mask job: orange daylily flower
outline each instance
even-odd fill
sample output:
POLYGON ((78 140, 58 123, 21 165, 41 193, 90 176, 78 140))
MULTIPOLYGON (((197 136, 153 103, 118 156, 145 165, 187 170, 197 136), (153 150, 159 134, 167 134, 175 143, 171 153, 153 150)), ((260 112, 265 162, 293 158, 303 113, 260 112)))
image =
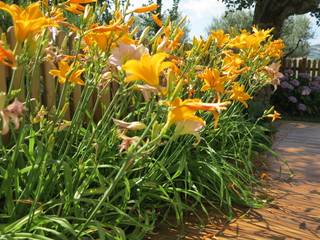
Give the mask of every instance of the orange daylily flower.
POLYGON ((0 64, 3 64, 10 67, 14 67, 16 63, 15 60, 15 58, 11 50, 8 50, 4 48, 1 41, 0 42, 0 64))
POLYGON ((248 107, 247 100, 252 99, 252 97, 247 93, 246 93, 244 85, 238 84, 240 83, 235 82, 232 87, 231 94, 231 99, 234 100, 241 102, 247 109, 248 107))
POLYGON ((269 43, 266 48, 264 53, 261 56, 262 58, 266 56, 272 57, 278 59, 282 57, 284 48, 285 46, 283 40, 279 39, 278 39, 269 43))
POLYGON ((272 123, 273 122, 278 119, 281 119, 281 114, 275 110, 274 109, 274 113, 266 115, 266 117, 268 117, 272 119, 272 123))
POLYGON ((158 5, 154 3, 155 4, 153 4, 146 6, 137 8, 131 11, 131 12, 138 13, 143 13, 150 12, 154 11, 160 7, 158 5))
POLYGON ((81 4, 85 4, 92 3, 96 2, 96 0, 70 0, 64 3, 65 6, 65 10, 78 15, 83 13, 85 9, 85 7, 81 4))
POLYGON ((244 64, 244 60, 238 55, 240 54, 236 54, 231 51, 224 51, 225 55, 226 55, 223 60, 223 65, 222 69, 224 74, 231 75, 233 75, 235 79, 237 74, 238 75, 244 72, 249 70, 249 67, 242 67, 244 64))
POLYGON ((200 78, 204 80, 205 84, 201 89, 201 91, 206 91, 210 89, 212 89, 219 93, 223 93, 224 91, 224 84, 228 79, 229 78, 225 76, 221 76, 221 74, 219 70, 217 69, 206 69, 203 73, 199 75, 200 78))
POLYGON ((52 70, 49 73, 54 76, 59 78, 58 79, 60 84, 64 84, 67 81, 76 84, 80 85, 84 85, 84 81, 80 78, 81 74, 85 71, 84 69, 80 69, 74 70, 75 66, 75 65, 73 62, 70 66, 66 61, 60 61, 58 64, 58 69, 52 70))
POLYGON ((41 31, 45 28, 51 26, 57 26, 54 20, 47 17, 42 14, 40 7, 40 3, 34 3, 28 6, 24 9, 14 4, 11 5, 0 2, 0 9, 5 11, 9 13, 12 17, 14 25, 15 35, 17 41, 22 42, 28 38, 33 36, 41 31))
POLYGON ((145 54, 138 60, 130 60, 125 63, 121 68, 126 71, 127 75, 125 82, 128 82, 141 80, 149 85, 153 86, 160 90, 162 90, 160 86, 160 73, 167 68, 172 67, 173 63, 166 61, 165 63, 164 61, 169 55, 165 53, 158 53, 151 56, 149 54, 145 54))
POLYGON ((163 24, 161 20, 158 16, 160 15, 158 14, 152 14, 152 18, 157 25, 158 27, 162 27, 163 24))
POLYGON ((198 110, 208 111, 215 112, 219 112, 226 109, 228 102, 222 103, 204 103, 199 99, 188 99, 184 100, 177 98, 173 101, 168 103, 168 106, 171 108, 168 114, 167 126, 171 126, 172 124, 176 124, 176 130, 175 135, 177 136, 187 134, 191 134, 196 137, 198 142, 200 141, 200 137, 199 132, 202 127, 206 125, 206 122, 202 118, 195 115, 198 110))

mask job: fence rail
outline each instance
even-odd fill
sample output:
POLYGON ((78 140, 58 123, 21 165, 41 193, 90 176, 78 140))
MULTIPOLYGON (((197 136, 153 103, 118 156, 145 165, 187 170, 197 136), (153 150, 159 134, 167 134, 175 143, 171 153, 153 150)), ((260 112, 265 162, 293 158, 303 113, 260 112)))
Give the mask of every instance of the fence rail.
POLYGON ((311 77, 320 76, 320 60, 314 59, 300 58, 296 58, 298 59, 288 59, 284 60, 283 65, 283 69, 290 69, 294 72, 295 76, 298 76, 299 73, 308 73, 311 77))
MULTIPOLYGON (((0 65, 0 92, 7 92, 9 88, 10 84, 12 84, 12 89, 22 89, 18 96, 19 100, 23 101, 27 93, 26 89, 26 85, 31 87, 30 92, 31 96, 36 99, 38 103, 45 106, 49 110, 57 106, 58 104, 59 97, 62 93, 63 85, 59 84, 55 78, 49 74, 49 71, 56 68, 54 61, 46 60, 35 67, 34 75, 30 76, 28 84, 22 77, 24 70, 21 66, 18 66, 14 77, 12 77, 12 69, 4 65, 0 65)), ((109 83, 102 95, 101 93, 98 97, 97 91, 93 93, 89 101, 88 110, 92 110, 94 105, 99 101, 94 116, 95 120, 100 118, 104 108, 109 104, 117 88, 116 83, 109 83)), ((69 104, 66 105, 66 109, 65 118, 70 121, 80 99, 82 91, 82 87, 77 85, 73 89, 69 100, 69 104)), ((65 54, 71 54, 73 47, 73 35, 68 36, 65 32, 59 31, 53 43, 54 46, 59 46, 59 50, 63 44, 64 48, 65 54)), ((14 49, 15 45, 14 31, 13 27, 10 27, 7 32, 1 33, 4 34, 11 49, 14 49)))

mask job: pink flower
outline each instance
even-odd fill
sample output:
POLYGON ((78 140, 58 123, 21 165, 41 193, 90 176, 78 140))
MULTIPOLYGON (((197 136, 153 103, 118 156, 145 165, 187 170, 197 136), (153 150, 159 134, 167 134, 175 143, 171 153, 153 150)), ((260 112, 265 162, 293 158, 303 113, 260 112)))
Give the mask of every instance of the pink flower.
POLYGON ((2 129, 1 133, 2 135, 6 135, 9 131, 9 127, 10 121, 14 123, 15 127, 15 129, 18 129, 20 126, 20 117, 24 114, 22 113, 26 110, 23 104, 24 103, 22 103, 16 99, 13 102, 5 108, 0 111, 0 115, 2 119, 2 129))
POLYGON ((111 53, 113 54, 109 57, 109 63, 113 65, 117 66, 118 69, 121 69, 121 66, 127 61, 133 59, 139 60, 140 59, 142 55, 150 53, 149 52, 147 48, 146 48, 142 45, 137 46, 133 44, 127 44, 121 43, 120 42, 119 47, 112 49, 111 53))

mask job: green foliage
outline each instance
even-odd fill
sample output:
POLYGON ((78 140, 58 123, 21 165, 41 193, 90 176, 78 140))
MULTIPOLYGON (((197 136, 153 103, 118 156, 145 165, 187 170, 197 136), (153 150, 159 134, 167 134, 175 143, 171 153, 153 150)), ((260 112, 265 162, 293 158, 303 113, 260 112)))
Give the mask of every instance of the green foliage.
POLYGON ((314 34, 312 31, 310 19, 306 16, 305 15, 302 15, 298 16, 293 16, 288 18, 285 22, 284 26, 282 30, 281 37, 284 41, 286 45, 286 51, 289 52, 294 49, 294 52, 289 56, 292 57, 298 57, 307 56, 309 52, 310 48, 310 45, 308 41, 309 40, 313 38, 314 34))
POLYGON ((250 11, 235 11, 233 12, 229 12, 219 18, 218 17, 214 17, 211 24, 210 24, 208 28, 208 32, 212 31, 213 30, 223 29, 224 31, 228 33, 232 33, 236 34, 240 32, 240 30, 245 29, 250 32, 253 20, 253 13, 250 11))

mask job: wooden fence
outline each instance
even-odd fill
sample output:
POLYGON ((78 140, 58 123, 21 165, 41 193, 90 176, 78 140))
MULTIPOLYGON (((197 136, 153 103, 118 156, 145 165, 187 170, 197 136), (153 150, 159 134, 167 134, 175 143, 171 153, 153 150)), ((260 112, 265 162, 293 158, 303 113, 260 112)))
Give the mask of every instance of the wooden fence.
POLYGON ((287 69, 291 69, 294 73, 297 77, 299 73, 308 73, 311 77, 320 76, 320 60, 303 58, 298 58, 296 59, 285 59, 283 63, 283 70, 287 69))
MULTIPOLYGON (((41 104, 45 106, 49 110, 57 106, 62 91, 63 85, 59 84, 55 78, 49 74, 49 70, 56 69, 55 63, 49 60, 47 60, 35 67, 34 75, 30 77, 30 83, 26 83, 22 77, 24 69, 17 65, 16 76, 12 78, 13 73, 12 69, 0 63, 0 92, 7 92, 11 83, 13 85, 12 89, 19 89, 23 90, 19 94, 18 98, 22 101, 25 99, 26 93, 26 84, 31 87, 30 95, 34 98, 41 104)), ((95 113, 95 120, 100 118, 103 110, 102 103, 105 107, 110 101, 117 88, 115 84, 110 83, 104 93, 98 97, 97 91, 95 91, 90 99, 88 109, 92 110, 96 102, 99 101, 98 107, 95 113)), ((66 105, 65 119, 71 119, 74 112, 81 97, 82 87, 80 86, 75 86, 69 100, 69 104, 66 105)), ((60 31, 53 42, 53 44, 59 48, 63 45, 65 54, 71 54, 73 47, 73 36, 60 31)), ((7 32, 1 34, 5 34, 9 45, 13 50, 16 43, 14 35, 14 31, 13 27, 10 27, 7 32)))

